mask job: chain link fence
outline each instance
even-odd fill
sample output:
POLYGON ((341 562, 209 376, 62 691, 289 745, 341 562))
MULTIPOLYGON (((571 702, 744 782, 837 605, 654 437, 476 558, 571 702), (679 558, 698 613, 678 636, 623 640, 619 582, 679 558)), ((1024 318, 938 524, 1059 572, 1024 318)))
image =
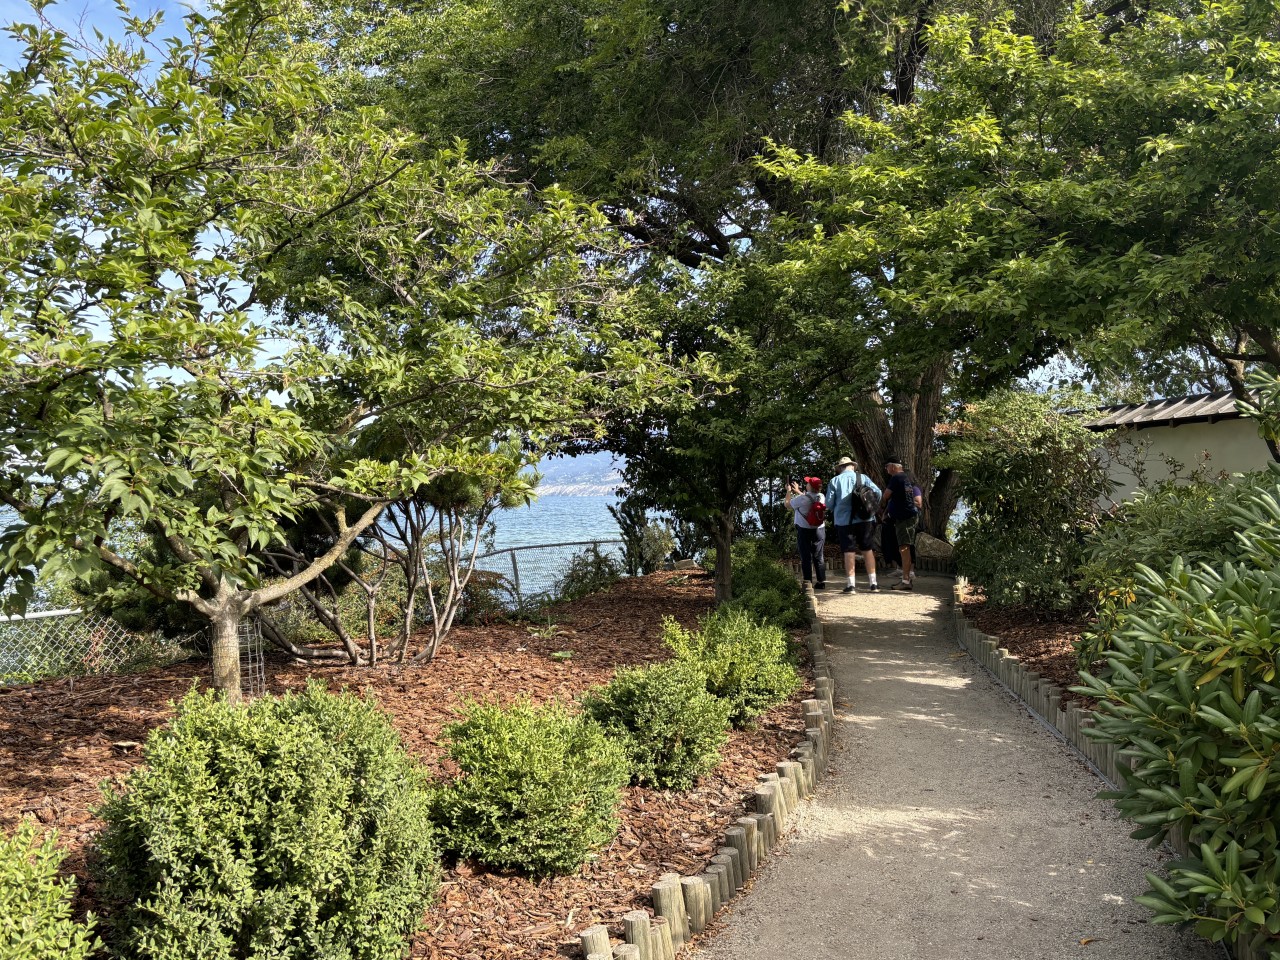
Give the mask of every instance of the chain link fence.
POLYGON ((108 617, 73 609, 32 612, 22 616, 0 617, 0 685, 12 685, 49 677, 120 673, 136 668, 168 664, 187 657, 202 638, 198 633, 170 639, 157 632, 133 632, 108 617))
POLYGON ((476 562, 477 578, 496 594, 505 608, 521 612, 530 610, 592 585, 592 579, 615 579, 625 571, 623 541, 615 539, 566 542, 505 548, 489 552, 478 557, 476 562))
MULTIPOLYGON (((207 637, 199 632, 172 639, 158 632, 133 632, 110 618, 76 609, 31 612, 23 616, 0 617, 0 686, 26 683, 49 677, 113 674, 172 663, 190 656, 195 648, 207 648, 207 637)), ((622 540, 590 540, 515 547, 492 551, 477 558, 477 581, 508 611, 527 612, 565 596, 578 596, 605 585, 624 573, 622 540)), ((261 624, 252 619, 241 624, 240 655, 242 692, 249 697, 260 695, 266 688, 261 624)), ((310 613, 299 608, 299 617, 310 613)))

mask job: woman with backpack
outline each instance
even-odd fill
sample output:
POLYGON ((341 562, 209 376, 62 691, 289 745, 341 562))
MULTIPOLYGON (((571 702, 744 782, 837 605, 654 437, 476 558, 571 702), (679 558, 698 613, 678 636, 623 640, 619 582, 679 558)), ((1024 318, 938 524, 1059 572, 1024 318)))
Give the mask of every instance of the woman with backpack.
POLYGON ((812 576, 816 573, 815 591, 826 588, 825 545, 825 499, 821 491, 822 479, 815 477, 804 477, 805 487, 803 493, 799 484, 794 481, 788 483, 785 503, 793 510, 803 578, 806 583, 812 582, 812 576))

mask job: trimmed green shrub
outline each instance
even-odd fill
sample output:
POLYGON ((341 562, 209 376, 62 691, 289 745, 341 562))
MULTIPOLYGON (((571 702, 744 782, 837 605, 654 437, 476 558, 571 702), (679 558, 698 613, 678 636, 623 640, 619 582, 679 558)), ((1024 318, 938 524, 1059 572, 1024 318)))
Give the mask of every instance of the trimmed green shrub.
POLYGON ((93 931, 95 921, 91 914, 83 924, 72 919, 71 902, 75 894, 75 880, 58 878, 58 869, 66 853, 55 845, 56 835, 52 833, 37 843, 37 828, 33 822, 24 819, 12 837, 0 837, 0 960, 84 960, 101 946, 93 931))
POLYGON ((746 611, 753 619, 770 621, 784 628, 803 626, 808 621, 803 591, 795 576, 779 564, 772 544, 764 540, 750 538, 735 541, 732 550, 734 566, 732 606, 746 611))
POLYGON ((664 619, 663 643, 674 652, 676 660, 692 666, 706 678, 706 690, 731 704, 730 718, 735 727, 741 727, 754 722, 765 710, 786 700, 801 683, 792 661, 787 636, 777 625, 759 622, 744 610, 726 605, 702 620, 698 631, 688 631, 671 618, 664 619))
POLYGON ((1280 685, 1276 684, 1280 650, 1280 470, 1272 473, 1269 489, 1254 491, 1232 510, 1244 559, 1215 568, 1190 566, 1175 558, 1167 571, 1136 567, 1133 602, 1118 613, 1104 678, 1085 677, 1081 690, 1099 699, 1097 737, 1116 744, 1139 763, 1114 798, 1120 811, 1140 825, 1134 836, 1159 842, 1176 827, 1185 832, 1192 855, 1169 865, 1167 880, 1149 875, 1152 890, 1138 900, 1155 911, 1155 923, 1194 923, 1197 932, 1212 939, 1254 943, 1266 949, 1280 928, 1280 824, 1274 814, 1280 801, 1280 771, 1274 761, 1280 748, 1280 685))
POLYGON ((712 770, 719 761, 719 748, 726 742, 731 705, 707 692, 705 675, 685 662, 670 662, 642 668, 621 669, 609 684, 584 698, 584 711, 624 746, 628 756, 633 782, 667 788, 688 789, 699 776, 712 770))
POLYGON ((753 620, 769 622, 786 629, 802 626, 808 621, 803 595, 793 577, 783 571, 788 583, 785 587, 776 586, 743 593, 735 586, 735 599, 725 606, 745 611, 753 620))
POLYGON ((117 945, 125 956, 161 960, 246 960, 250 958, 399 960, 438 884, 439 866, 431 829, 429 783, 420 765, 406 754, 397 734, 373 702, 349 694, 331 695, 314 682, 303 693, 257 700, 246 707, 232 708, 212 693, 189 693, 171 725, 152 734, 145 748, 146 765, 131 773, 122 792, 111 794, 99 813, 107 824, 100 838, 97 871, 105 897, 116 904, 117 945))
POLYGON ((443 844, 449 852, 495 867, 540 875, 572 872, 615 835, 622 786, 628 781, 629 770, 623 746, 608 738, 600 725, 588 717, 572 714, 559 703, 538 707, 523 703, 507 708, 486 704, 472 705, 462 720, 445 728, 448 756, 458 764, 462 775, 436 792, 434 812, 443 844))

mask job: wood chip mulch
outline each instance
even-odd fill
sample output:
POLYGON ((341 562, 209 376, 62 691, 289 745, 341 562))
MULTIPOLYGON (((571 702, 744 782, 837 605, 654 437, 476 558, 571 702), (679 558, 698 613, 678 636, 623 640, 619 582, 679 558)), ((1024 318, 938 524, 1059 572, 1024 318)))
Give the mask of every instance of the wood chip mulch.
MULTIPOLYGON (((621 914, 647 905, 649 887, 665 872, 698 873, 718 845, 725 828, 746 812, 745 801, 761 772, 770 771, 805 734, 796 703, 814 694, 810 678, 791 702, 769 712, 754 731, 733 731, 718 767, 685 793, 626 788, 617 838, 577 875, 537 881, 492 873, 468 862, 452 866, 426 919, 426 930, 413 940, 411 957, 435 960, 577 956, 577 932, 602 921, 619 937, 621 914)), ((310 666, 284 659, 268 662, 268 685, 274 693, 303 686, 309 677, 322 676, 334 687, 370 690, 391 716, 409 750, 442 772, 440 732, 467 701, 569 700, 592 686, 607 682, 618 667, 660 661, 668 656, 660 643, 661 618, 671 615, 688 627, 712 607, 712 578, 697 572, 691 575, 656 574, 623 580, 608 591, 553 608, 550 627, 516 623, 458 627, 432 664, 354 669, 310 666)), ((59 842, 70 851, 63 868, 76 874, 81 884, 80 910, 95 904, 84 860, 100 824, 90 811, 100 801, 100 782, 120 778, 141 761, 141 742, 172 715, 172 702, 208 678, 207 664, 191 662, 128 676, 64 679, 0 690, 0 828, 9 831, 28 814, 59 833, 59 842)))
POLYGON ((1092 699, 1073 692, 1069 689, 1080 682, 1075 644, 1089 623, 1082 618, 1059 617, 1029 608, 990 608, 980 589, 971 586, 967 588, 963 605, 964 615, 974 627, 991 637, 999 639, 1000 644, 1021 660, 1026 667, 1049 679, 1064 691, 1063 701, 1092 705, 1092 699))

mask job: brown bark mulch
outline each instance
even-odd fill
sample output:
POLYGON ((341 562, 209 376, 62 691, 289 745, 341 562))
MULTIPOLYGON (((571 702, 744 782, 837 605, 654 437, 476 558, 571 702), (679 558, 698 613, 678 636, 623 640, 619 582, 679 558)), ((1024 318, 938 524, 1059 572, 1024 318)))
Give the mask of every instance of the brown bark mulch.
MULTIPOLYGON (((795 703, 813 694, 810 680, 792 701, 766 714, 756 731, 733 731, 718 767, 685 793, 626 788, 617 839, 574 876, 535 881, 462 863, 447 871, 437 902, 427 913, 426 930, 414 939, 410 956, 427 960, 576 956, 578 931, 595 922, 607 922, 619 936, 621 914, 647 905, 647 892, 662 872, 697 873, 718 846, 723 830, 746 811, 745 800, 760 773, 772 769, 805 734, 795 703)), ((304 685, 309 677, 322 676, 331 686, 371 691, 391 717, 409 749, 442 772, 440 732, 469 700, 569 700, 595 685, 607 682, 618 667, 660 661, 668 656, 660 643, 661 618, 671 615, 688 627, 712 607, 712 578, 697 572, 692 575, 659 574, 623 580, 609 590, 550 610, 552 625, 512 623, 458 627, 432 664, 368 668, 314 667, 283 659, 267 663, 269 689, 277 693, 304 685)), ((90 811, 100 800, 99 782, 120 778, 141 761, 141 742, 172 715, 172 702, 208 678, 207 664, 191 662, 128 676, 63 679, 0 690, 0 827, 10 832, 24 815, 57 830, 70 855, 63 866, 81 879, 81 909, 93 903, 93 889, 86 877, 85 857, 100 824, 90 811)))
POLYGON ((1089 624, 1086 620, 1076 617, 1053 615, 1027 607, 991 608, 979 588, 970 585, 966 590, 963 606, 964 615, 975 628, 998 640, 1029 669, 1049 679, 1064 691, 1063 701, 1092 705, 1092 699, 1070 691, 1080 682, 1075 643, 1089 624))

